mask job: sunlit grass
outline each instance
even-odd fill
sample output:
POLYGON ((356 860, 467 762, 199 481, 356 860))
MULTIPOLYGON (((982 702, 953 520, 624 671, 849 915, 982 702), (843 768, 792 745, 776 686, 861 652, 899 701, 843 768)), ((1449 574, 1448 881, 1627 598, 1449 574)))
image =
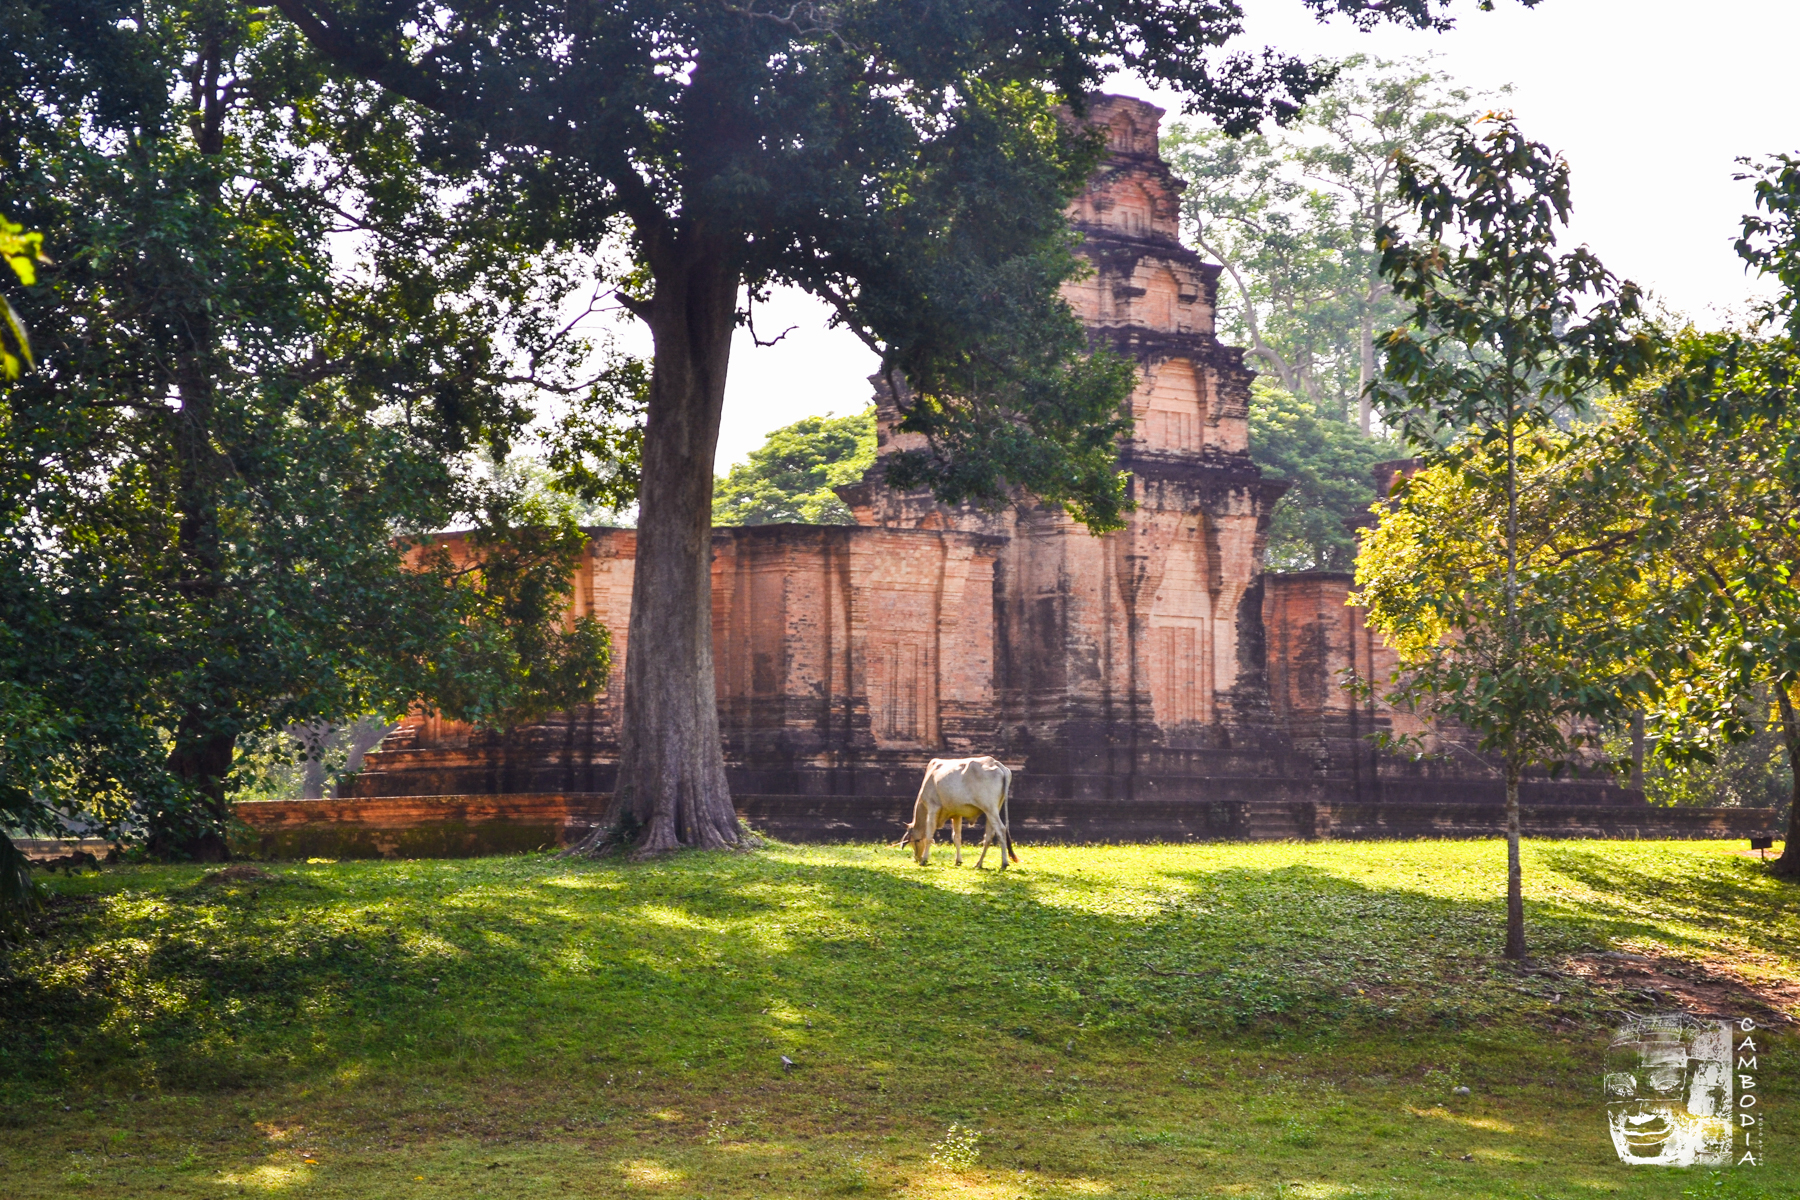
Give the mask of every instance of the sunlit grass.
MULTIPOLYGON (((214 884, 198 868, 128 867, 62 880, 37 940, 13 956, 0 1001, 0 1195, 277 1193, 296 1196, 811 1195, 928 1196, 1648 1196, 1789 1194, 1799 1147, 1778 1115, 1770 1127, 1771 1166, 1725 1179, 1616 1165, 1600 1121, 1598 1061, 1623 1000, 1562 976, 1522 975, 1498 958, 1505 851, 1497 841, 1025 848, 1022 869, 976 871, 872 846, 774 847, 752 854, 689 855, 641 866, 530 856, 451 862, 270 864, 276 882, 214 884), (979 1155, 952 1170, 932 1160, 953 1127, 979 1131, 979 1155)), ((1742 964, 1748 976, 1790 982, 1800 967, 1800 890, 1773 880, 1735 844, 1532 842, 1525 853, 1530 940, 1539 962, 1616 947, 1742 964)), ((1776 1052, 1760 1083, 1777 1115, 1794 1094, 1776 1052)))

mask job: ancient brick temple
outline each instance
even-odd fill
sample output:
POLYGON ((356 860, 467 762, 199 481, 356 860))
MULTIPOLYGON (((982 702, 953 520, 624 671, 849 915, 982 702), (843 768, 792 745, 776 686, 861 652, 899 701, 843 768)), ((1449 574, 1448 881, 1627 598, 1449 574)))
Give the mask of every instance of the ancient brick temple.
MULTIPOLYGON (((1384 670, 1384 651, 1346 602, 1348 575, 1266 573, 1261 560, 1270 511, 1286 485, 1265 478, 1247 452, 1248 367, 1214 332, 1219 270, 1178 241, 1178 182, 1158 154, 1159 109, 1131 98, 1099 96, 1091 111, 1110 131, 1110 155, 1071 213, 1094 271, 1066 294, 1094 334, 1140 364, 1133 437, 1119 448, 1137 505, 1125 530, 1097 538, 1056 510, 1028 504, 988 513, 884 489, 878 465, 865 482, 841 490, 858 524, 715 529, 712 609, 718 700, 732 787, 747 814, 791 835, 886 833, 905 809, 926 758, 993 752, 1018 768, 1015 820, 1044 835, 1129 837, 1299 835, 1491 826, 1500 783, 1470 754, 1416 764, 1377 754, 1364 735, 1396 717, 1345 692, 1343 675, 1384 670)), ((411 720, 374 754, 353 788, 361 796, 556 794, 597 809, 612 786, 624 671, 615 669, 612 689, 596 704, 503 736, 483 737, 430 716, 411 720)), ((640 652, 626 643, 636 535, 629 529, 596 529, 575 585, 574 612, 596 614, 613 632, 617 656, 640 652)), ((1568 804, 1568 829, 1599 829, 1642 797, 1594 782, 1531 785, 1527 802, 1568 804)), ((905 446, 892 396, 877 393, 882 453, 905 446)))

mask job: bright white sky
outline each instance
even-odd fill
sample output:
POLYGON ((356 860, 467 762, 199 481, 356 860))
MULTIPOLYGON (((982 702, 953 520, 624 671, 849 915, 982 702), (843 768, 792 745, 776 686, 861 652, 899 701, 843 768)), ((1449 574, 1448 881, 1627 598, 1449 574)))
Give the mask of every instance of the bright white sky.
MULTIPOLYGON (((1740 214, 1748 207, 1748 185, 1732 180, 1735 157, 1800 151, 1800 0, 1544 0, 1535 10, 1504 0, 1489 14, 1465 0, 1456 9, 1460 27, 1442 36, 1382 30, 1365 35, 1341 23, 1319 26, 1297 0, 1244 0, 1249 16, 1243 47, 1271 45, 1288 53, 1339 57, 1360 51, 1389 59, 1433 53, 1453 80, 1479 90, 1514 84, 1509 103, 1527 134, 1562 152, 1572 162, 1575 206, 1572 240, 1588 242, 1614 271, 1647 286, 1670 307, 1716 324, 1755 291, 1730 248, 1740 214)), ((849 333, 825 329, 827 309, 802 293, 782 293, 756 312, 757 332, 766 339, 792 324, 797 328, 775 347, 757 348, 741 330, 734 348, 717 460, 721 472, 760 445, 767 432, 807 415, 856 412, 868 402, 875 357, 849 333)), ((1121 76, 1108 89, 1147 98, 1177 114, 1178 98, 1121 76)))

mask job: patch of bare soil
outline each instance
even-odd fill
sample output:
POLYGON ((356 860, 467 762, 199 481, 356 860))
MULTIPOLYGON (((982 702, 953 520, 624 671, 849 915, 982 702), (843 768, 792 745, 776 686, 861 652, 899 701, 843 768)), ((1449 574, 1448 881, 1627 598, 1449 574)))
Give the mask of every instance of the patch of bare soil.
POLYGON ((1561 973, 1581 978, 1591 986, 1615 997, 1626 1010, 1652 1005, 1685 1011, 1695 1015, 1734 1019, 1749 1016, 1768 1026, 1798 1024, 1795 1013, 1800 1010, 1800 981, 1773 977, 1746 969, 1760 964, 1722 959, 1694 960, 1672 956, 1609 951, 1571 956, 1559 963, 1561 973))

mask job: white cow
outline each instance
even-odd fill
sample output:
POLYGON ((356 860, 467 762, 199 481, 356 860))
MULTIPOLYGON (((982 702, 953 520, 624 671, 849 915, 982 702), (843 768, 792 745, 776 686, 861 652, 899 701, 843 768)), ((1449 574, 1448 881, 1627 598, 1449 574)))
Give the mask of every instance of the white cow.
POLYGON ((985 817, 984 839, 977 869, 982 867, 990 843, 999 843, 1002 870, 1011 861, 1020 861, 1012 848, 1007 822, 1012 773, 1008 767, 990 755, 956 760, 933 759, 927 766, 911 822, 897 846, 911 844, 917 863, 927 865, 935 832, 948 820, 952 825, 957 865, 961 866, 961 826, 962 820, 985 817))

